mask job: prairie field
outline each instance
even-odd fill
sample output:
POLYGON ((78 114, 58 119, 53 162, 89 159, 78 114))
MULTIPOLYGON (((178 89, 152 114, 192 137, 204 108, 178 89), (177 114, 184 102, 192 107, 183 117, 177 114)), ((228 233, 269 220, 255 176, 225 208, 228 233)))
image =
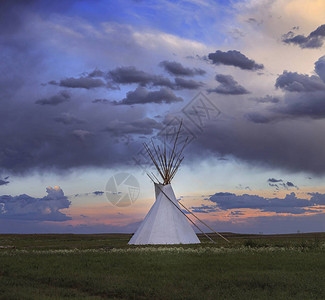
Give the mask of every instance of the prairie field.
POLYGON ((4 234, 0 235, 0 299, 153 299, 325 299, 325 233, 294 234, 282 235, 247 235, 223 233, 231 242, 229 243, 213 235, 216 244, 211 243, 203 236, 199 236, 202 243, 198 245, 128 246, 129 234, 101 234, 85 235, 63 234, 38 234, 32 235, 4 234))

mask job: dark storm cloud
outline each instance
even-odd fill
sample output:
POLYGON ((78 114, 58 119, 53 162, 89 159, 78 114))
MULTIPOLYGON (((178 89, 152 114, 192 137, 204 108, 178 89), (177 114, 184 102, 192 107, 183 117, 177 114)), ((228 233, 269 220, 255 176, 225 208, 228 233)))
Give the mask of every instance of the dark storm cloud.
POLYGON ((325 91, 325 84, 320 78, 320 77, 312 75, 312 76, 296 73, 298 72, 292 72, 284 71, 277 79, 275 85, 278 88, 291 92, 306 92, 321 91, 325 91))
POLYGON ((257 123, 262 123, 266 124, 271 122, 282 121, 289 118, 305 118, 320 119, 325 118, 325 84, 324 80, 325 68, 325 58, 324 56, 315 62, 315 73, 318 75, 312 75, 300 74, 296 72, 292 72, 284 71, 276 80, 275 86, 285 91, 284 100, 269 106, 266 110, 247 113, 246 118, 252 122, 257 123))
POLYGON ((114 135, 119 136, 123 135, 134 134, 151 135, 155 129, 161 129, 162 125, 153 119, 147 118, 144 119, 130 122, 124 122, 116 120, 116 121, 110 123, 104 130, 108 132, 110 132, 114 135))
MULTIPOLYGON (((107 126, 107 121, 113 122, 118 119, 122 122, 130 122, 143 119, 145 115, 145 111, 135 108, 109 105, 101 106, 88 103, 95 96, 87 94, 90 90, 84 89, 79 91, 71 90, 72 95, 66 91, 51 93, 56 87, 51 85, 40 87, 39 83, 47 81, 52 78, 45 78, 49 67, 56 68, 51 61, 58 59, 46 52, 54 49, 46 47, 45 41, 41 41, 42 47, 36 44, 40 37, 34 32, 27 32, 24 26, 18 28, 17 36, 11 35, 5 40, 2 34, 0 38, 0 58, 2 62, 0 76, 0 118, 2 126, 6 130, 0 130, 0 169, 1 173, 8 171, 14 174, 27 175, 31 172, 69 172, 72 168, 95 167, 101 168, 114 167, 120 164, 128 164, 132 153, 136 152, 140 146, 137 141, 127 146, 116 143, 116 134, 113 127, 109 133, 101 130, 107 126), (74 93, 78 93, 78 101, 70 101, 74 93), (47 96, 35 98, 35 94, 42 92, 47 96), (4 92, 1 86, 5 86, 8 91, 4 92), (36 99, 38 105, 34 105, 36 99)), ((99 77, 104 83, 106 79, 100 70, 82 75, 88 83, 99 77)), ((23 14, 19 16, 23 18, 23 14)))
POLYGON ((160 90, 156 91, 149 91, 146 89, 142 87, 138 87, 135 91, 131 91, 127 93, 126 98, 119 102, 114 102, 114 104, 119 105, 129 105, 138 104, 157 103, 155 104, 168 103, 179 102, 183 101, 183 98, 179 97, 176 96, 170 89, 166 88, 161 88, 160 90))
POLYGON ((25 0, 27 1, 20 0, 16 1, 0 1, 0 59, 1 63, 0 86, 0 100, 11 98, 19 89, 23 87, 26 82, 36 78, 39 74, 39 68, 42 64, 44 52, 37 48, 37 38, 31 33, 26 29, 26 24, 29 24, 30 9, 35 7, 35 1, 25 0))
POLYGON ((230 95, 239 95, 248 94, 249 92, 243 86, 239 85, 237 81, 235 81, 231 75, 227 75, 217 74, 215 78, 220 84, 219 86, 213 89, 209 89, 208 92, 213 92, 221 94, 230 95))
POLYGON ((214 157, 225 157, 231 159, 235 158, 247 163, 249 165, 254 165, 272 170, 273 169, 280 169, 292 172, 309 172, 316 175, 325 174, 325 158, 324 154, 325 142, 321 137, 324 129, 318 122, 303 122, 291 118, 282 120, 282 122, 276 122, 261 124, 257 124, 249 122, 242 118, 232 118, 231 120, 226 118, 220 118, 206 123, 204 130, 199 136, 197 140, 192 143, 187 155, 191 161, 207 156, 214 155, 214 157))
POLYGON ((248 120, 254 123, 269 123, 282 121, 287 119, 300 118, 322 119, 325 118, 325 92, 311 92, 305 93, 286 94, 284 103, 279 105, 270 107, 266 110, 261 112, 255 112, 249 113, 245 115, 248 120))
MULTIPOLYGON (((56 18, 49 20, 45 17, 41 22, 33 24, 32 20, 26 20, 26 29, 19 31, 17 35, 11 35, 1 46, 0 57, 2 58, 0 88, 0 95, 9 82, 14 82, 10 87, 10 95, 18 94, 5 104, 0 104, 0 119, 3 124, 0 134, 0 167, 11 172, 27 174, 31 171, 44 171, 68 170, 72 168, 94 167, 107 168, 124 164, 140 146, 138 141, 129 144, 127 148, 120 144, 116 144, 113 137, 118 134, 110 124, 118 120, 123 123, 129 123, 146 117, 145 107, 140 105, 123 105, 119 106, 107 105, 93 105, 89 103, 92 99, 106 97, 98 92, 104 90, 70 89, 77 101, 68 101, 63 105, 31 105, 31 103, 40 98, 35 95, 39 86, 32 82, 46 82, 54 78, 62 79, 66 76, 79 79, 76 74, 67 75, 60 67, 65 64, 73 69, 80 58, 87 65, 101 65, 93 56, 92 49, 99 48, 95 36, 91 37, 86 33, 87 48, 80 40, 74 45, 75 40, 68 44, 68 38, 61 38, 65 33, 60 31, 56 36, 52 36, 53 31, 37 25, 46 24, 50 21, 55 25, 56 18), (62 113, 68 113, 79 120, 85 120, 86 123, 70 122, 68 118, 62 118, 62 113), (65 55, 61 60, 55 49, 57 44, 60 48, 60 53, 65 55), (36 26, 40 34, 27 31, 36 26), (56 72, 48 78, 49 68, 56 72), (101 131, 107 126, 111 127, 109 132, 101 131), (57 43, 48 44, 53 37, 57 43), (78 60, 70 63, 72 56, 78 60), (25 89, 18 89, 21 85, 25 89), (82 56, 88 51, 88 55, 82 56)), ((311 137, 319 137, 319 131, 315 128, 307 132, 302 131, 298 124, 292 131, 286 127, 267 129, 256 129, 255 124, 248 125, 235 121, 221 128, 208 128, 202 137, 204 143, 199 146, 198 157, 202 160, 202 151, 208 150, 209 155, 221 152, 226 156, 231 155, 252 163, 265 163, 274 168, 287 168, 293 170, 309 170, 320 172, 324 169, 322 147, 320 139, 314 141, 311 137), (310 148, 304 147, 303 143, 307 143, 310 148)), ((109 44, 117 54, 114 58, 110 57, 111 52, 105 54, 112 59, 122 56, 115 64, 123 64, 123 53, 119 52, 122 46, 133 45, 131 30, 116 24, 112 26, 117 43, 105 39, 105 44, 109 44), (125 36, 118 40, 123 30, 127 31, 125 36)), ((137 84, 150 88, 163 84, 178 91, 174 80, 162 76, 146 79, 146 72, 143 80, 136 79, 137 84)), ((81 76, 83 77, 99 78, 104 82, 109 79, 103 71, 98 70, 81 76)), ((44 97, 48 100, 54 94, 50 92, 58 87, 48 86, 44 97)), ((131 50, 130 53, 140 55, 144 53, 131 50)), ((28 15, 18 12, 19 18, 28 15)), ((102 62, 106 69, 110 64, 102 62)), ((61 25, 73 25, 68 22, 61 25)), ((77 26, 81 34, 85 33, 77 26)), ((140 49, 137 45, 136 50, 140 49)))
POLYGON ((72 219, 59 210, 69 207, 71 203, 59 187, 53 188, 49 187, 45 190, 47 191, 47 196, 40 198, 36 198, 23 194, 18 196, 14 196, 6 195, 0 196, 0 219, 28 220, 39 221, 64 221, 72 219))
MULTIPOLYGON (((38 14, 36 5, 28 5, 36 2, 22 1, 0 1, 0 32, 0 59, 1 63, 0 82, 0 118, 1 122, 0 139, 0 170, 2 174, 8 170, 10 173, 26 175, 33 171, 66 171, 72 168, 90 166, 106 167, 116 165, 120 156, 119 145, 115 145, 111 141, 110 133, 99 133, 108 117, 113 121, 117 117, 109 110, 96 109, 96 105, 81 105, 72 101, 70 95, 66 91, 58 92, 50 92, 58 88, 51 86, 41 87, 40 83, 50 81, 49 73, 60 75, 61 70, 57 63, 70 66, 65 49, 59 55, 57 46, 63 45, 62 33, 55 32, 47 27, 50 23, 54 25, 53 20, 38 14), (69 120, 61 113, 69 113, 79 120, 87 120, 87 124, 69 120), (69 127, 61 125, 70 121, 69 127), (87 131, 93 133, 86 136, 87 131), (33 105, 36 99, 38 105, 33 105)), ((123 118, 136 119, 144 115, 138 111, 133 110, 133 114, 121 114, 123 118)), ((79 92, 78 97, 86 102, 93 98, 79 92)), ((64 6, 61 2, 50 7, 64 6)), ((129 146, 131 151, 139 145, 129 146)), ((72 54, 74 50, 67 51, 72 54)), ((121 159, 126 160, 127 155, 121 159)))
MULTIPOLYGON (((298 198, 294 192, 288 194, 283 198, 267 198, 256 195, 251 195, 245 194, 241 195, 237 195, 233 193, 217 193, 211 196, 208 200, 214 202, 219 209, 224 210, 243 208, 250 209, 258 209, 265 212, 287 213, 294 214, 302 214, 311 209, 305 209, 318 205, 324 204, 325 194, 313 194, 310 200, 298 198)), ((312 210, 316 212, 318 210, 312 210)))
MULTIPOLYGON (((59 83, 53 80, 48 82, 48 84, 60 86, 68 88, 78 88, 91 89, 101 87, 105 87, 112 89, 119 89, 118 84, 137 84, 142 87, 166 87, 174 90, 191 89, 197 89, 204 85, 203 83, 192 80, 183 79, 183 78, 176 77, 173 82, 169 78, 159 75, 151 74, 137 69, 133 66, 128 67, 119 67, 106 73, 98 69, 96 69, 90 73, 85 72, 83 76, 79 78, 74 78, 72 77, 61 80, 59 83)), ((98 100, 94 103, 102 102, 98 100)))
POLYGON ((271 110, 275 113, 282 114, 277 116, 279 119, 289 117, 305 117, 317 119, 321 119, 325 117, 325 92, 315 92, 308 94, 303 93, 300 95, 286 95, 285 102, 284 106, 275 107, 271 110))
POLYGON ((245 114, 245 118, 254 123, 259 124, 263 124, 270 123, 272 120, 273 119, 266 116, 261 113, 257 112, 253 112, 245 114))
POLYGON ((70 94, 66 91, 62 91, 57 94, 48 98, 43 98, 36 101, 35 103, 41 105, 56 105, 69 101, 70 97, 71 98, 70 94))
POLYGON ((77 78, 70 77, 62 80, 58 83, 54 81, 50 81, 49 84, 57 85, 68 88, 79 88, 90 89, 107 86, 106 85, 106 83, 102 80, 98 78, 85 77, 81 77, 77 78))
POLYGON ((162 61, 159 65, 163 67, 169 74, 177 76, 190 76, 190 77, 198 75, 203 75, 207 72, 202 69, 196 68, 190 69, 192 68, 185 67, 180 63, 173 61, 162 61))
POLYGON ((226 65, 237 67, 244 70, 260 70, 264 68, 263 64, 257 64, 254 60, 250 59, 237 50, 230 50, 226 52, 220 51, 222 50, 218 50, 214 53, 209 53, 208 57, 212 62, 212 63, 217 65, 221 64, 226 65))
POLYGON ((319 77, 324 83, 325 81, 325 56, 323 56, 319 58, 318 61, 315 62, 315 71, 319 77))
POLYGON ((192 80, 188 80, 181 78, 175 78, 174 83, 170 79, 160 75, 156 75, 152 74, 139 70, 132 66, 129 67, 120 67, 113 70, 108 73, 108 77, 115 83, 120 84, 138 84, 143 87, 148 86, 159 86, 169 88, 174 90, 185 89, 197 89, 203 85, 202 83, 192 80))
POLYGON ((140 70, 138 70, 134 67, 132 66, 128 66, 130 67, 120 67, 113 70, 109 71, 109 76, 115 83, 124 84, 131 84, 135 83, 144 86, 151 84, 154 85, 162 85, 171 87, 172 83, 169 79, 162 76, 158 76, 150 74, 140 70))
POLYGON ((0 33, 6 35, 10 35, 15 33, 19 31, 19 30, 23 25, 24 21, 23 19, 23 15, 25 11, 29 6, 35 2, 34 0, 18 0, 14 2, 12 1, 0 1, 0 33))
POLYGON ((323 46, 325 35, 325 24, 320 26, 314 31, 312 32, 307 36, 301 35, 295 35, 294 32, 290 31, 282 36, 282 41, 287 44, 294 44, 298 45, 302 48, 319 48, 323 46))
POLYGON ((80 110, 80 101, 71 101, 64 105, 51 106, 39 105, 33 105, 32 101, 33 95, 26 97, 24 102, 13 101, 0 103, 0 119, 6 126, 6 130, 0 131, 0 159, 1 173, 9 172, 14 174, 25 175, 31 172, 69 172, 72 168, 95 167, 102 168, 113 167, 130 162, 130 158, 140 147, 139 142, 135 141, 126 148, 124 144, 115 142, 120 129, 112 126, 110 131, 103 132, 104 128, 118 119, 122 122, 129 123, 145 118, 144 111, 135 107, 106 105, 100 107, 91 103, 87 103, 88 99, 87 95, 80 96, 80 100, 86 104, 80 110))
POLYGON ((182 88, 182 87, 174 85, 176 84, 172 82, 169 79, 162 76, 153 75, 151 82, 152 86, 157 86, 166 87, 171 89, 175 89, 182 88))
POLYGON ((174 89, 197 89, 203 86, 203 83, 192 80, 189 80, 181 78, 175 78, 175 84, 174 89))

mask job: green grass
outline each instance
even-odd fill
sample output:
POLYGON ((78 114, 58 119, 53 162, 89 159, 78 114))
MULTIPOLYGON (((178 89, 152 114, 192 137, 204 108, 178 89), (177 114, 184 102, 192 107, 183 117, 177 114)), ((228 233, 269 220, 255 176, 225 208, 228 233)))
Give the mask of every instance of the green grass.
POLYGON ((152 299, 325 299, 324 279, 325 275, 325 233, 311 234, 268 236, 240 235, 226 234, 231 241, 230 245, 219 238, 216 244, 212 244, 200 237, 203 243, 199 245, 167 246, 127 246, 130 235, 113 234, 85 235, 0 235, 0 246, 13 247, 0 249, 0 299, 152 299))

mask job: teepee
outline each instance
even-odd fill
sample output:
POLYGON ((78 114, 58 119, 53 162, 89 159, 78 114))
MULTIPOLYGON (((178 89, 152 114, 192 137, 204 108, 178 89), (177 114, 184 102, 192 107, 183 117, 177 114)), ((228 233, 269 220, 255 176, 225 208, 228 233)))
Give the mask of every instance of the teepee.
POLYGON ((188 220, 191 221, 181 209, 171 186, 171 182, 184 158, 182 154, 188 140, 186 139, 179 147, 178 140, 182 124, 181 124, 175 137, 173 145, 170 151, 167 150, 166 140, 162 147, 157 146, 152 142, 152 150, 146 142, 144 146, 150 158, 154 164, 163 182, 160 182, 154 174, 148 175, 154 183, 156 200, 138 229, 132 237, 128 244, 142 245, 140 244, 191 244, 200 243, 198 238, 188 220), (154 177, 158 183, 153 180, 154 177))

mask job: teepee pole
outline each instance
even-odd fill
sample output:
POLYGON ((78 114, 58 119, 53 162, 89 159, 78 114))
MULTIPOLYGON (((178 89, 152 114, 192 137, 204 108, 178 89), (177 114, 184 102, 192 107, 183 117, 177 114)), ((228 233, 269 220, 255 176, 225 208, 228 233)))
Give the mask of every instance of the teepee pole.
POLYGON ((156 167, 162 178, 164 178, 163 173, 162 175, 161 169, 158 164, 155 158, 150 149, 146 143, 143 144, 148 154, 156 167))
POLYGON ((179 201, 178 202, 179 204, 191 214, 198 220, 208 228, 218 235, 222 238, 228 242, 230 242, 230 241, 219 233, 217 232, 208 225, 205 222, 200 219, 191 211, 184 205, 179 201))
POLYGON ((153 172, 151 172, 154 177, 157 181, 159 184, 160 182, 153 172))
POLYGON ((165 165, 164 154, 163 156, 163 151, 161 151, 159 146, 157 146, 158 151, 160 156, 160 158, 162 162, 163 167, 164 179, 164 184, 165 182, 165 181, 167 177, 167 166, 165 165))
MULTIPOLYGON (((151 138, 151 142, 153 146, 153 148, 156 154, 158 161, 160 165, 160 169, 162 170, 164 169, 163 167, 163 163, 162 163, 160 155, 159 155, 157 150, 154 144, 152 139, 151 138)), ((162 172, 159 173, 162 174, 162 172)), ((164 178, 163 175, 162 177, 164 178)))

